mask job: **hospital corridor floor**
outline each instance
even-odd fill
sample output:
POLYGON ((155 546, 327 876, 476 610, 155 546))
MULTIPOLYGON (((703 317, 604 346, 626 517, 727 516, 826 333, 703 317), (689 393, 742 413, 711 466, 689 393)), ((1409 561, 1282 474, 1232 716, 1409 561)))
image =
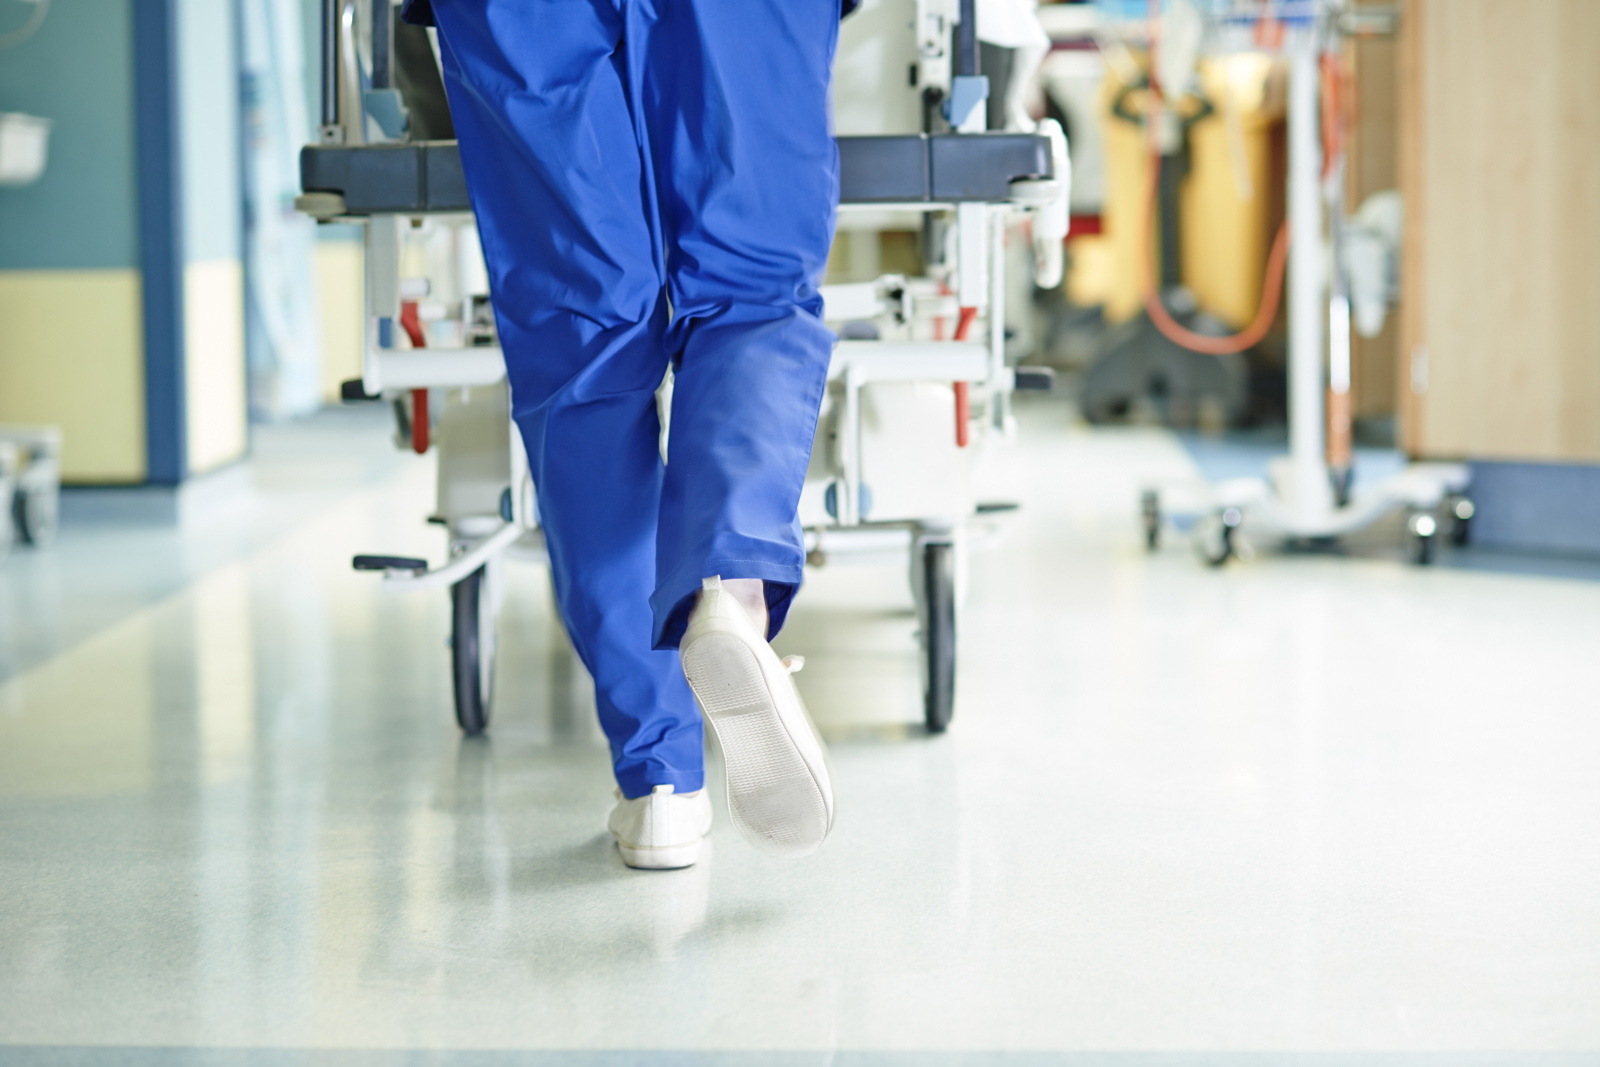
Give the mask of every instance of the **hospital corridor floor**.
POLYGON ((913 608, 903 559, 813 568, 778 648, 808 658, 798 683, 831 748, 840 815, 827 845, 807 861, 775 861, 748 847, 728 822, 712 753, 717 820, 700 864, 670 873, 626 869, 605 829, 613 781, 585 675, 556 620, 543 566, 510 561, 490 734, 463 740, 452 719, 445 594, 388 592, 348 561, 366 550, 443 557, 443 536, 431 526, 433 462, 390 450, 381 411, 335 412, 257 433, 255 457, 207 509, 164 529, 69 524, 49 551, 14 550, 0 578, 0 1064, 379 1065, 868 1065, 1577 1064, 1600 1056, 1600 580, 1459 565, 1409 566, 1394 528, 1338 552, 1262 552, 1213 570, 1177 538, 1147 554, 1137 511, 1143 481, 1195 475, 1189 451, 1161 429, 1088 430, 1062 402, 1029 398, 1016 445, 988 459, 990 498, 1017 502, 974 531, 953 727, 938 737, 923 730, 913 608))

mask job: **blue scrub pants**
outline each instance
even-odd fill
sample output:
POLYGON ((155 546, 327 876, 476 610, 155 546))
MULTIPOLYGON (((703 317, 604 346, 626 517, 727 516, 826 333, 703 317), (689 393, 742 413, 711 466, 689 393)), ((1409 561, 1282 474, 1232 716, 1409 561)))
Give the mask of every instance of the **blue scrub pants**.
POLYGON ((821 322, 820 280, 831 243, 839 168, 827 113, 840 0, 434 0, 446 86, 489 271, 516 419, 529 454, 558 602, 576 649, 595 680, 599 715, 624 795, 637 797, 664 783, 686 793, 703 786, 702 724, 675 650, 703 577, 764 579, 775 634, 802 579, 803 541, 796 514, 834 338, 821 322), (655 395, 670 361, 676 371, 666 466, 661 460, 655 395))

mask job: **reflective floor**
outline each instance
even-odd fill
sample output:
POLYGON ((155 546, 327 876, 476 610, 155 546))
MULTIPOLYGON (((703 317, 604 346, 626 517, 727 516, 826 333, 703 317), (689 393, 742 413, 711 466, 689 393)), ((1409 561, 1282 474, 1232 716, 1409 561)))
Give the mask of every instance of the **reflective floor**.
POLYGON ((250 518, 176 531, 68 530, 50 553, 18 552, 0 568, 6 651, 0 691, 0 1063, 858 1064, 1589 1063, 1600 1030, 1600 582, 1407 565, 1381 545, 1353 555, 1267 553, 1217 572, 1179 543, 1146 556, 1137 522, 1137 485, 1193 470, 1177 440, 1152 429, 1088 433, 1048 401, 1024 409, 1021 442, 992 473, 990 497, 1022 502, 973 556, 954 727, 939 738, 921 730, 911 606, 902 566, 826 567, 813 572, 780 649, 809 657, 800 685, 832 745, 841 816, 827 847, 807 862, 775 862, 746 847, 722 816, 699 866, 671 873, 626 870, 604 832, 612 785, 585 678, 552 616, 548 583, 537 565, 512 565, 492 738, 463 742, 450 719, 444 595, 387 593, 347 563, 367 549, 439 555, 428 461, 376 457, 385 428, 353 417, 282 432, 258 452, 250 518), (316 495, 296 489, 297 434, 324 434, 308 454, 375 458, 324 472, 316 495))

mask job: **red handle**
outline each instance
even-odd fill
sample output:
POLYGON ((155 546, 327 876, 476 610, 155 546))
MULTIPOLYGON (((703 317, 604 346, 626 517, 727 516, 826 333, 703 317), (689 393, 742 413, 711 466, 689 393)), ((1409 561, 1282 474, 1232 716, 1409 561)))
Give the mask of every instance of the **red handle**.
MULTIPOLYGON (((412 428, 411 433, 413 450, 418 454, 425 454, 430 444, 430 432, 428 402, 428 391, 424 389, 412 389, 412 428)), ((426 338, 421 325, 417 302, 406 301, 401 304, 400 324, 414 348, 426 348, 426 338)))
POLYGON ((430 427, 428 397, 428 389, 412 389, 412 447, 418 455, 426 453, 430 444, 430 427))
MULTIPOLYGON (((956 431, 956 442, 958 447, 968 447, 970 432, 970 396, 969 383, 964 381, 954 382, 956 431)), ((979 310, 975 307, 961 307, 960 313, 954 336, 954 341, 966 341, 979 310)))

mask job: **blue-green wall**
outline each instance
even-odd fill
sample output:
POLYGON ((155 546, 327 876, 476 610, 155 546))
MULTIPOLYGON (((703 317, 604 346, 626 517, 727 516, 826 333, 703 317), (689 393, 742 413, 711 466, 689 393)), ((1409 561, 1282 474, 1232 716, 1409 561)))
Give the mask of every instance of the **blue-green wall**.
POLYGON ((130 268, 138 262, 133 96, 133 61, 130 0, 57 0, 35 36, 0 54, 0 110, 24 112, 53 120, 48 164, 42 180, 28 187, 0 189, 0 269, 130 268))
MULTIPOLYGON (((0 111, 19 111, 53 120, 48 166, 41 181, 23 188, 0 188, 0 269, 127 268, 139 263, 131 0, 56 0, 36 36, 0 54, 0 111)), ((190 262, 240 255, 239 113, 235 7, 225 0, 184 0, 178 5, 184 258, 190 262)))

